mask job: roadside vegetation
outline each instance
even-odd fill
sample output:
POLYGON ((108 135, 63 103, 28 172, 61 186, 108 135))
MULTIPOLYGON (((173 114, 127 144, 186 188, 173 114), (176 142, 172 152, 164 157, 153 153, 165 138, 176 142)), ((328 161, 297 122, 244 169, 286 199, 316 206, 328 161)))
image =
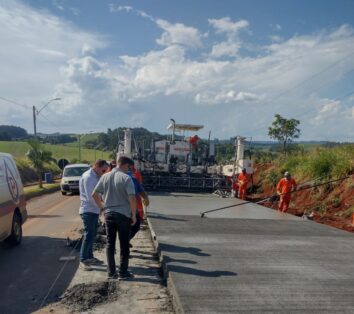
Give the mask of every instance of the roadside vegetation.
POLYGON ((354 173, 354 144, 343 144, 331 148, 321 147, 316 147, 309 151, 305 151, 293 152, 284 156, 279 154, 271 163, 277 168, 272 173, 269 178, 272 182, 272 177, 275 180, 279 179, 285 171, 289 171, 299 179, 297 180, 308 180, 313 179, 329 180, 349 175, 354 173))
MULTIPOLYGON (((299 186, 309 186, 309 184, 325 183, 325 182, 342 178, 348 178, 344 180, 331 183, 299 192, 293 194, 289 212, 297 216, 310 215, 315 221, 326 224, 349 231, 354 231, 352 223, 352 216, 354 212, 354 144, 339 144, 332 147, 314 147, 311 149, 298 149, 284 155, 281 151, 270 159, 266 153, 255 162, 255 166, 253 195, 249 197, 263 198, 274 194, 276 184, 283 175, 285 171, 289 171, 295 179, 299 186)), ((276 208, 277 204, 270 203, 266 206, 276 208)))
MULTIPOLYGON (((76 145, 72 144, 74 146, 64 145, 62 144, 60 145, 42 144, 45 149, 52 152, 53 158, 57 159, 64 158, 69 160, 70 162, 77 161, 79 156, 79 148, 77 142, 76 145)), ((24 141, 0 141, 0 151, 12 154, 16 158, 24 158, 26 153, 30 147, 28 143, 24 141)), ((81 147, 81 159, 89 162, 93 162, 95 158, 109 159, 110 152, 108 152, 92 149, 85 148, 81 147)))

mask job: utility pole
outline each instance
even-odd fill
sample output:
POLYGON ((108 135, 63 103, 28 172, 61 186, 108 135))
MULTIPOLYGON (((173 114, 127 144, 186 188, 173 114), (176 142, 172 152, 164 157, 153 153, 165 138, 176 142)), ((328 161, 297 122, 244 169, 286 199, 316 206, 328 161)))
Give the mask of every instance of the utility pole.
POLYGON ((50 100, 43 106, 42 106, 38 111, 34 105, 33 108, 33 118, 34 132, 34 136, 37 137, 37 132, 36 117, 43 109, 53 101, 57 101, 62 99, 60 98, 56 97, 58 98, 54 98, 50 100))
POLYGON ((36 122, 36 108, 37 107, 33 106, 33 118, 34 132, 34 136, 37 137, 36 122))
POLYGON ((81 143, 80 138, 81 140, 81 135, 79 135, 78 138, 79 154, 79 161, 81 161, 81 143))

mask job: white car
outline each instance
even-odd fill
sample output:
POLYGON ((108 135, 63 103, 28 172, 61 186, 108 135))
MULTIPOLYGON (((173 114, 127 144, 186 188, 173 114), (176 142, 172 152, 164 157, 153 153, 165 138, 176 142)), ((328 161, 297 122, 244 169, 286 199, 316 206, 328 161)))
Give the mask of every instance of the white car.
POLYGON ((13 245, 19 245, 22 239, 22 225, 27 218, 26 202, 23 189, 23 185, 15 162, 12 156, 6 153, 0 153, 0 242, 5 240, 7 242, 13 245))
POLYGON ((90 165, 86 164, 70 164, 72 165, 68 165, 64 168, 60 186, 62 195, 65 195, 70 192, 71 193, 75 192, 76 193, 80 192, 79 191, 79 181, 81 177, 84 172, 90 169, 90 165))

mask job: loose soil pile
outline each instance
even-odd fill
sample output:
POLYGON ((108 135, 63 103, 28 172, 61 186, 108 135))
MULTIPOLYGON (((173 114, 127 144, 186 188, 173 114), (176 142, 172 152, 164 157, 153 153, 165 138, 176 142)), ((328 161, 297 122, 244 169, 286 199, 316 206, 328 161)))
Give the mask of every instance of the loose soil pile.
MULTIPOLYGON (((293 194, 288 213, 298 216, 310 217, 314 221, 351 232, 354 232, 354 227, 352 224, 352 215, 354 211, 354 187, 353 176, 346 180, 299 192, 293 194)), ((249 199, 255 201, 275 194, 275 188, 266 180, 267 174, 275 167, 268 164, 255 166, 255 172, 253 177, 253 181, 259 193, 249 194, 249 199)), ((276 210, 278 206, 277 202, 266 202, 261 204, 276 210)))
POLYGON ((96 283, 92 284, 79 284, 74 286, 66 291, 61 300, 62 304, 76 311, 80 312, 89 310, 96 306, 100 304, 111 302, 117 300, 119 295, 118 282, 116 281, 109 282, 105 281, 105 282, 96 283))

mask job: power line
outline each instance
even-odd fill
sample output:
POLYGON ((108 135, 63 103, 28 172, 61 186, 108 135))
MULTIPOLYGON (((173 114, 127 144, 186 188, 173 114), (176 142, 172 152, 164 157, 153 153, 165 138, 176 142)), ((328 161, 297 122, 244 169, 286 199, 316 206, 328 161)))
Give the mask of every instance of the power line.
MULTIPOLYGON (((323 69, 319 72, 316 73, 305 80, 296 85, 291 88, 290 88, 279 94, 272 99, 267 101, 266 103, 268 103, 273 102, 273 101, 278 99, 285 94, 297 88, 307 82, 311 80, 315 77, 319 75, 324 73, 330 69, 334 67, 343 61, 354 55, 354 51, 348 55, 344 57, 332 64, 323 69)), ((331 103, 337 101, 341 99, 349 96, 354 93, 354 91, 350 92, 350 93, 343 96, 337 98, 332 101, 331 102, 331 103)), ((316 109, 317 108, 311 108, 311 109, 296 115, 296 117, 301 116, 316 109)), ((321 84, 319 88, 315 89, 312 93, 315 91, 321 90, 325 84, 321 84)), ((252 129, 252 131, 257 131, 266 128, 266 126, 261 127, 256 129, 252 129)), ((350 69, 350 70, 344 73, 343 75, 346 75, 354 71, 354 69, 350 69)))
MULTIPOLYGON (((330 101, 329 103, 332 103, 337 101, 348 97, 354 94, 354 90, 352 90, 352 91, 336 98, 330 101)), ((296 115, 295 116, 295 117, 299 117, 303 115, 313 111, 317 109, 316 108, 312 108, 296 115)), ((257 131, 262 130, 268 127, 266 126, 265 126, 255 129, 250 130, 252 131, 257 131)), ((247 134, 247 131, 246 132, 247 134)))
MULTIPOLYGON (((354 55, 354 52, 352 52, 352 53, 330 65, 326 67, 320 71, 309 77, 303 81, 288 89, 279 94, 272 99, 268 101, 268 103, 273 101, 279 98, 285 94, 297 88, 307 82, 311 80, 315 77, 319 75, 324 73, 330 69, 334 67, 346 59, 354 55)), ((353 69, 348 72, 348 73, 352 71, 353 69)))
POLYGON ((53 125, 63 133, 66 133, 64 130, 55 123, 53 122, 49 119, 41 112, 40 111, 39 116, 40 116, 45 119, 45 120, 53 125))
POLYGON ((30 109, 31 108, 27 105, 24 105, 16 102, 14 101, 0 96, 0 99, 13 104, 21 107, 26 109, 30 109))

